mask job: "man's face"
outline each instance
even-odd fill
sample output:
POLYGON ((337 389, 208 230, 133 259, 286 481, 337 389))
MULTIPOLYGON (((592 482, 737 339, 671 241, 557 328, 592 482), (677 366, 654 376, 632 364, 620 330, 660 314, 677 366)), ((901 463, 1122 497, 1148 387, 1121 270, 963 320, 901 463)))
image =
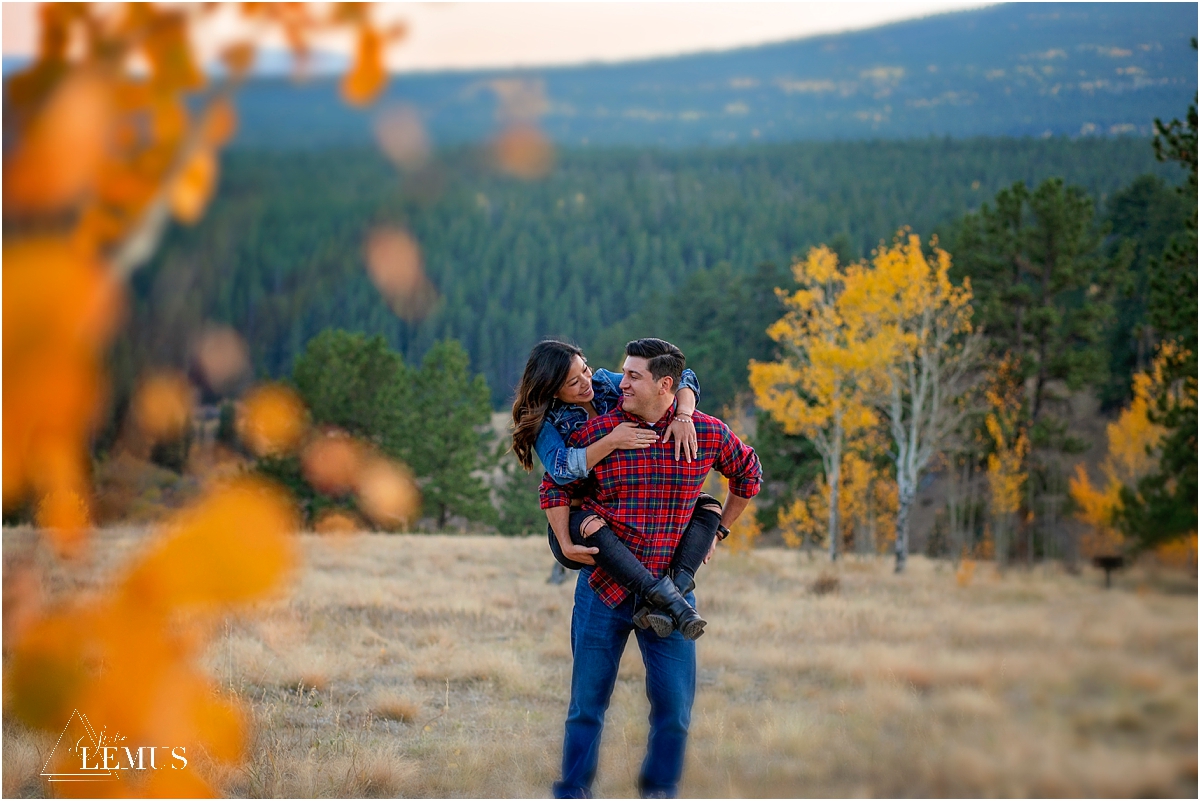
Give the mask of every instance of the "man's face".
POLYGON ((650 371, 647 359, 643 357, 627 356, 623 366, 623 378, 620 385, 624 398, 624 407, 627 412, 649 419, 652 414, 657 419, 656 413, 664 401, 671 381, 668 376, 656 381, 650 371))

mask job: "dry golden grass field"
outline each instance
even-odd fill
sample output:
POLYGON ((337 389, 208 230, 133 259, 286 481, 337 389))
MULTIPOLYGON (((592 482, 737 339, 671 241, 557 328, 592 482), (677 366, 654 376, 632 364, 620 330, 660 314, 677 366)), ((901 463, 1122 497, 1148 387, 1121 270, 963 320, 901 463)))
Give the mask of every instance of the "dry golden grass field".
MULTIPOLYGON (((682 793, 695 796, 1195 796, 1197 791, 1197 594, 1193 576, 1135 570, 1119 575, 1108 592, 1094 569, 1075 576, 1044 566, 999 573, 982 563, 964 587, 950 565, 915 557, 906 576, 893 576, 888 561, 845 561, 819 586, 829 563, 792 551, 762 548, 747 555, 720 554, 700 575, 699 606, 711 623, 699 644, 699 687, 682 793)), ((205 658, 214 677, 251 707, 256 728, 248 762, 213 777, 230 796, 545 796, 557 772, 570 669, 568 632, 575 576, 557 587, 546 582, 551 563, 543 538, 360 535, 338 540, 303 535, 307 563, 288 595, 218 629, 205 658)), ((631 642, 609 712, 596 791, 603 796, 632 796, 647 729, 643 668, 631 642)), ((91 566, 51 571, 49 593, 94 586, 144 542, 145 529, 108 529, 96 534, 91 566)), ((37 775, 49 742, 4 718, 3 792, 6 797, 43 794, 37 775)), ((17 528, 4 533, 5 564, 29 554, 35 533, 17 528)))

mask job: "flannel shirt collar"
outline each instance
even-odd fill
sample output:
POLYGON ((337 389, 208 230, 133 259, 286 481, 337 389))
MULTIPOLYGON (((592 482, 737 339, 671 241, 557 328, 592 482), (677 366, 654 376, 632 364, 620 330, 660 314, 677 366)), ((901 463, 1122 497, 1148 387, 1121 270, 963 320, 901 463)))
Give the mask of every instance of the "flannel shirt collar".
MULTIPOLYGON (((651 428, 657 431, 665 430, 673 421, 676 412, 678 401, 676 399, 660 419, 656 422, 651 424, 651 428)), ((618 403, 617 408, 625 420, 639 424, 643 424, 647 422, 639 416, 627 412, 624 408, 624 397, 622 397, 618 403)))

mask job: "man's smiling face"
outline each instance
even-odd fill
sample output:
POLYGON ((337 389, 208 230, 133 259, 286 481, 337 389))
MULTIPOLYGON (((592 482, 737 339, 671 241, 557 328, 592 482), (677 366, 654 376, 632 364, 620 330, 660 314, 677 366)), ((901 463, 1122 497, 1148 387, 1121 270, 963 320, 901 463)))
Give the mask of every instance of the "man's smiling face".
POLYGON ((665 411, 664 404, 669 406, 668 390, 670 379, 665 377, 656 381, 650 370, 647 358, 633 356, 627 356, 623 365, 623 378, 620 385, 624 398, 623 406, 626 411, 654 423, 665 411))

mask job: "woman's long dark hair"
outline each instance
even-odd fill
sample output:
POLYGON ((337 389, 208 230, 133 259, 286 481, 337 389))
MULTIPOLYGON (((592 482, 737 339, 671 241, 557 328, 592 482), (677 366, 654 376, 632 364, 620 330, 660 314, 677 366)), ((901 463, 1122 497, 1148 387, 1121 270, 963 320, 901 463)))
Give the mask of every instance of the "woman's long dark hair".
POLYGON ((528 471, 533 469, 533 447, 541 428, 550 403, 566 381, 575 356, 583 356, 582 351, 576 346, 556 340, 546 340, 536 345, 531 351, 522 377, 517 387, 512 409, 513 425, 513 451, 521 465, 528 471))

